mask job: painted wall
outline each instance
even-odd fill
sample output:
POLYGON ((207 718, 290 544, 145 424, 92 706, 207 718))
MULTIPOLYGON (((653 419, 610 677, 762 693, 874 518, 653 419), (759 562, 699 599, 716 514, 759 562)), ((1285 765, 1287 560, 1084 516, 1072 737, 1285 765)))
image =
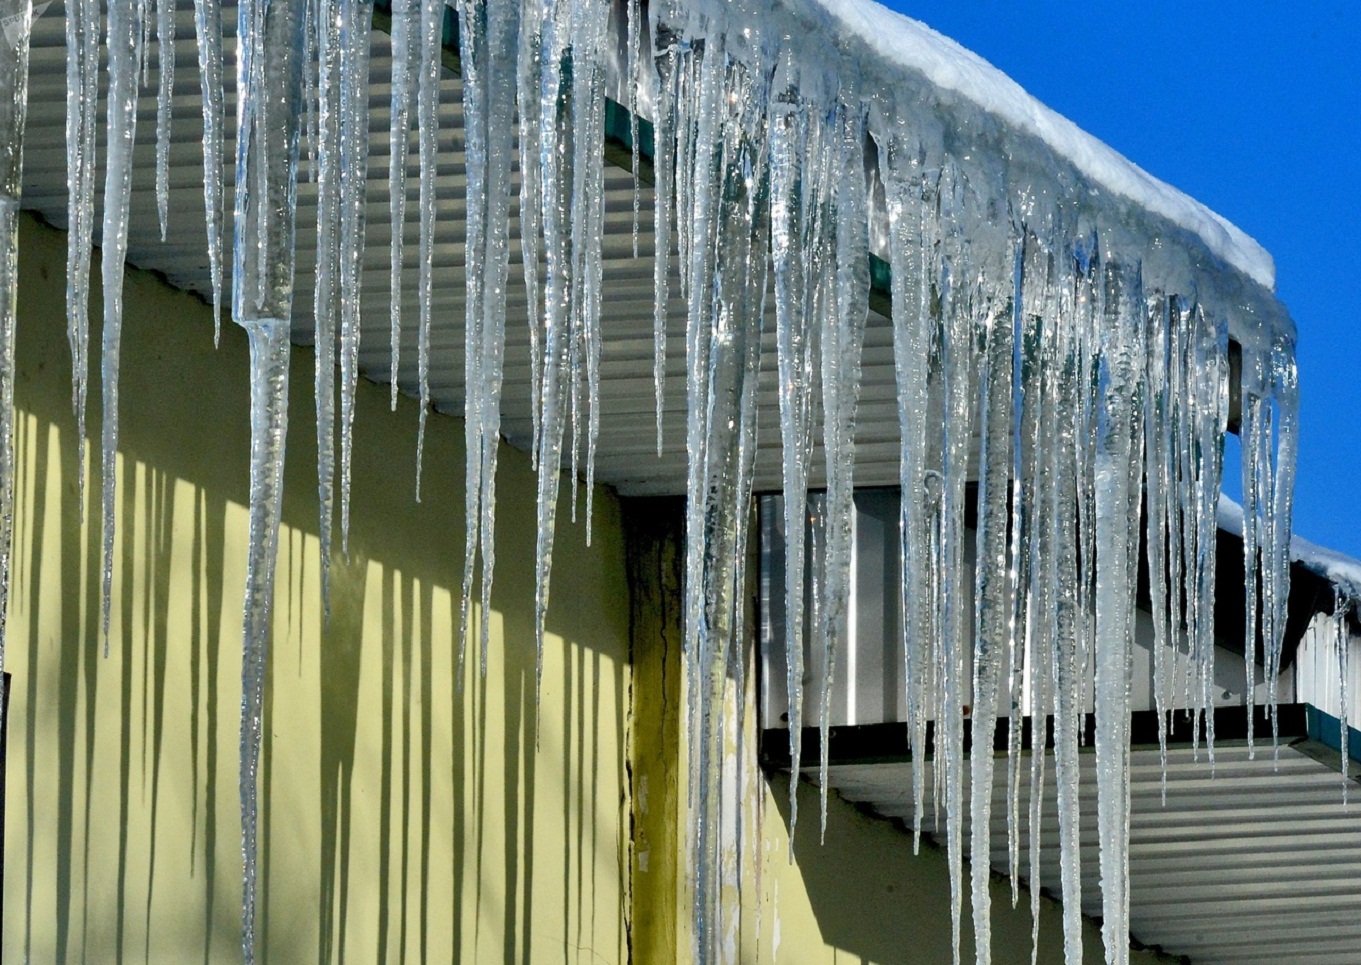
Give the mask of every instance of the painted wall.
MULTIPOLYGON (((601 491, 591 549, 580 526, 560 526, 540 705, 536 709, 532 617, 534 477, 521 453, 502 450, 498 492, 498 569, 485 676, 473 647, 460 677, 455 649, 463 539, 463 429, 458 420, 434 417, 426 440, 423 503, 413 502, 416 407, 409 399, 390 414, 386 388, 360 386, 349 563, 336 556, 330 626, 322 626, 319 590, 311 352, 297 351, 293 367, 287 477, 261 790, 261 950, 263 961, 622 961, 627 955, 626 703, 629 684, 624 544, 617 503, 601 491)), ((135 271, 126 280, 115 583, 108 658, 99 634, 98 451, 90 452, 82 516, 64 315, 65 235, 25 219, 21 231, 18 369, 18 504, 7 665, 13 676, 6 764, 3 961, 239 961, 240 851, 237 778, 241 608, 247 516, 248 387, 246 337, 228 322, 215 352, 210 311, 197 299, 135 271)), ((98 447, 98 376, 91 379, 90 435, 98 447)))

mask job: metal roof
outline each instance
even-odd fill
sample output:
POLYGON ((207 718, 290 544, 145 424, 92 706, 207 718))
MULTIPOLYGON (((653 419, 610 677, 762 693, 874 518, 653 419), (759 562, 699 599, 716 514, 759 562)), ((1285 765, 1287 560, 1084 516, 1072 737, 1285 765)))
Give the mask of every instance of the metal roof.
MULTIPOLYGON (((1278 760, 1260 735, 1254 760, 1243 741, 1218 741, 1212 769, 1205 750, 1183 743, 1168 747, 1165 804, 1162 797, 1162 768, 1158 746, 1133 748, 1131 759, 1130 880, 1132 936, 1141 943, 1201 963, 1355 963, 1361 944, 1361 793, 1352 782, 1346 802, 1334 752, 1314 740, 1282 741, 1278 760)), ((829 786, 848 800, 910 826, 913 812, 911 762, 868 762, 829 766, 829 786)), ((1089 745, 1081 754, 1080 809, 1083 913, 1101 916, 1097 833, 1095 756, 1089 745)), ((1040 886, 1052 895, 1060 894, 1056 771, 1051 759, 1046 766, 1042 801, 1040 886)), ((991 828, 991 863, 996 873, 1008 874, 1007 759, 996 757, 991 828)), ((1023 767, 1019 841, 1022 877, 1028 876, 1029 765, 1023 767)), ((944 817, 933 814, 935 768, 927 762, 924 833, 944 841, 944 817)), ((964 782, 963 842, 969 841, 968 782, 964 782)), ((815 781, 816 765, 801 772, 815 781)))

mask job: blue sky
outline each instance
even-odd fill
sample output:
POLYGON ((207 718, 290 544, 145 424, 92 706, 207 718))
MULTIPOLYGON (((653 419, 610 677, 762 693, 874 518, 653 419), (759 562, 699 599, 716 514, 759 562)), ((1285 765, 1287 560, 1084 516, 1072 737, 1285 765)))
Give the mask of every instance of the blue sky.
POLYGON ((1361 3, 1345 0, 1107 3, 1075 4, 1034 0, 887 0, 887 5, 924 22, 990 61, 1036 97, 1106 142, 1151 173, 1192 195, 1255 237, 1276 258, 1278 294, 1298 324, 1302 396, 1302 429, 1295 531, 1308 538, 1361 558, 1361 285, 1361 3))

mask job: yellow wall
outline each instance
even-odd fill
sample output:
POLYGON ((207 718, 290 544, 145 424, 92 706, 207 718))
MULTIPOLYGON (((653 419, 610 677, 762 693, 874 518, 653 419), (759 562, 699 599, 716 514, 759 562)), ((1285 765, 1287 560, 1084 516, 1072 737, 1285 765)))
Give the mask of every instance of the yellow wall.
MULTIPOLYGON (((564 523, 559 533, 540 710, 535 714, 532 626, 533 476, 523 455, 503 448, 498 486, 498 569, 486 679, 471 652, 460 694, 453 652, 463 547, 463 425, 433 417, 426 442, 424 503, 413 503, 416 408, 408 399, 390 414, 385 387, 360 386, 349 564, 336 560, 330 628, 320 625, 311 352, 295 352, 286 489, 261 790, 261 950, 264 961, 620 961, 625 959, 627 614, 622 531, 617 502, 599 492, 593 546, 585 548, 583 528, 564 523)), ((237 759, 248 414, 246 339, 229 323, 215 352, 209 309, 144 273, 128 273, 123 344, 119 518, 110 655, 102 659, 98 628, 98 486, 89 482, 82 527, 64 316, 65 235, 24 219, 20 239, 17 518, 7 666, 12 673, 6 791, 3 943, 4 961, 238 961, 240 870, 237 759)), ((90 431, 98 440, 98 377, 91 382, 90 431)))

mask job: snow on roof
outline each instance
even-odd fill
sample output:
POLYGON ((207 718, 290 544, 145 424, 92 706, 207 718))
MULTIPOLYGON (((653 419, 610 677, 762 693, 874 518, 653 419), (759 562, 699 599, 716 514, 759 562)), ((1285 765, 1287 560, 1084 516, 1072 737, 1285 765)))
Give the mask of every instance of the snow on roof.
MULTIPOLYGON (((1322 546, 1296 535, 1291 539, 1291 559, 1330 582, 1352 601, 1361 601, 1361 560, 1322 546)), ((1240 537, 1243 532, 1243 510, 1240 504, 1221 494, 1217 514, 1219 528, 1240 537)))
POLYGON ((918 72, 936 87, 955 92, 1016 130, 1036 138, 1070 162, 1087 179, 1198 236, 1215 256, 1269 290, 1274 290, 1275 270, 1272 256, 1246 233, 1186 194, 1152 176, 1107 145, 1034 98, 990 63, 925 25, 886 8, 873 0, 782 0, 789 8, 814 19, 828 19, 840 45, 857 44, 884 64, 918 72))

